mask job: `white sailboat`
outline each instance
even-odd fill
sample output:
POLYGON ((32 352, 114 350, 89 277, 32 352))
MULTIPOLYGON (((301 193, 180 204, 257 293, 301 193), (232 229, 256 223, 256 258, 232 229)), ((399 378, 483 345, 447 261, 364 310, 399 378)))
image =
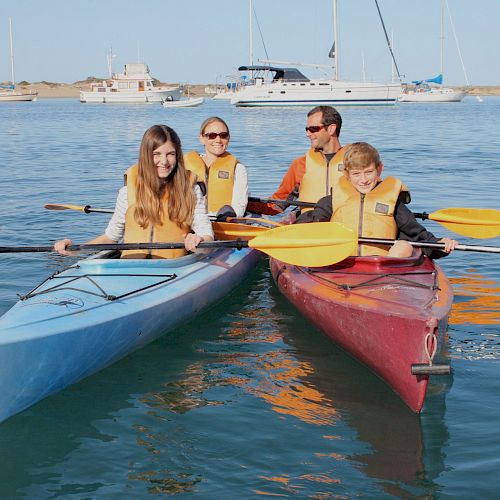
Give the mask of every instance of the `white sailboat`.
MULTIPOLYGON (((455 102, 461 102, 467 94, 467 92, 450 88, 443 87, 444 61, 444 14, 445 0, 441 0, 441 20, 440 53, 440 61, 441 71, 439 75, 433 78, 424 80, 418 80, 412 81, 413 87, 406 85, 403 86, 403 92, 399 99, 400 102, 419 103, 432 103, 455 102)), ((461 54, 457 43, 457 47, 461 59, 461 54)))
POLYGON ((36 100, 38 93, 34 91, 28 91, 16 88, 15 82, 14 65, 13 49, 12 32, 12 22, 10 17, 9 19, 10 52, 11 70, 11 83, 8 85, 0 85, 0 102, 25 101, 32 101, 36 100))
POLYGON ((288 67, 282 67, 266 65, 255 65, 241 66, 238 71, 247 71, 251 74, 246 85, 239 88, 231 98, 231 104, 241 107, 270 106, 336 105, 390 105, 395 104, 402 91, 401 84, 396 82, 390 83, 361 82, 343 81, 339 78, 340 71, 338 30, 337 29, 337 0, 333 0, 333 24, 334 44, 329 56, 335 59, 334 72, 334 77, 330 79, 310 79, 295 67, 289 66, 311 66, 317 68, 333 68, 328 66, 266 60, 261 62, 287 65, 288 67))

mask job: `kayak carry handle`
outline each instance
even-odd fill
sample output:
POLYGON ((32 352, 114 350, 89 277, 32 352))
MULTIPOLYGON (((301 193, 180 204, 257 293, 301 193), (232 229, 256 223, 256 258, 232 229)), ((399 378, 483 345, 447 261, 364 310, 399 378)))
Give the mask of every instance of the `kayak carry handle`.
POLYGON ((447 364, 434 364, 430 365, 425 363, 416 363, 411 365, 411 371, 412 375, 449 375, 451 372, 451 366, 447 364))

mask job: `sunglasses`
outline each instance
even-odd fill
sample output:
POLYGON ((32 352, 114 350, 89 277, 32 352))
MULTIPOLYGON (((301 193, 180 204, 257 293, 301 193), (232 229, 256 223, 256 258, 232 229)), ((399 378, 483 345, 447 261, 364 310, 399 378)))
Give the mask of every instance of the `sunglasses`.
POLYGON ((204 137, 209 139, 212 140, 217 139, 215 138, 219 137, 224 140, 229 138, 229 132, 223 132, 219 133, 212 132, 208 133, 203 134, 204 137))
POLYGON ((313 126, 305 127, 305 131, 308 132, 312 133, 316 133, 325 128, 329 126, 331 124, 327 124, 325 125, 317 126, 313 126))

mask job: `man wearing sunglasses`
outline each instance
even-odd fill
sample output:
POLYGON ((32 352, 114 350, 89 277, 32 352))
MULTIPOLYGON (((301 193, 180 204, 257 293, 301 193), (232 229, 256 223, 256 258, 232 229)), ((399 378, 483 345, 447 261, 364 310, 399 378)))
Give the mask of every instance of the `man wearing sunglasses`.
MULTIPOLYGON (((343 165, 343 149, 339 141, 342 119, 337 110, 331 106, 323 106, 316 107, 309 111, 307 117, 306 136, 310 139, 311 147, 305 155, 295 159, 290 166, 277 190, 271 197, 272 199, 287 200, 294 200, 298 198, 301 201, 316 203, 319 199, 330 194, 342 175, 343 165)), ((252 212, 271 215, 281 213, 286 205, 267 204, 258 202, 249 202, 247 209, 252 212)))

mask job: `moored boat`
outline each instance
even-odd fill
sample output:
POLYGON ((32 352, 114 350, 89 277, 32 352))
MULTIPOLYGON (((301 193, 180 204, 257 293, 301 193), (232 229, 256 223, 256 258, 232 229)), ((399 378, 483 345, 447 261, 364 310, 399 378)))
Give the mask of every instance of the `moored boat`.
POLYGON ((202 253, 198 253, 175 259, 142 260, 105 258, 99 255, 78 262, 61 273, 56 273, 23 297, 0 318, 0 421, 25 409, 42 399, 102 369, 192 318, 221 299, 248 275, 259 259, 259 252, 251 249, 223 249, 202 253))
POLYGON ((10 84, 4 85, 0 85, 0 102, 12 102, 16 101, 23 102, 37 101, 38 92, 29 90, 25 90, 16 86, 15 82, 14 65, 14 61, 12 35, 12 22, 10 17, 9 20, 10 53, 11 67, 11 80, 10 84))
POLYGON ((177 100, 166 100, 162 101, 163 107, 168 108, 191 107, 196 107, 204 103, 204 97, 189 97, 177 100))
POLYGON ((110 79, 104 81, 91 84, 90 91, 80 91, 80 102, 85 103, 159 103, 166 100, 170 100, 175 101, 180 99, 182 92, 180 86, 156 86, 151 74, 148 65, 141 63, 125 64, 124 73, 111 73, 110 79))
POLYGON ((280 290, 298 310, 344 350, 369 368, 386 382, 414 412, 420 412, 424 404, 430 373, 448 373, 450 366, 433 363, 434 355, 439 352, 443 342, 453 298, 451 285, 440 267, 417 250, 410 258, 369 257, 350 257, 341 262, 328 267, 310 268, 291 266, 271 258, 271 271, 280 290))

